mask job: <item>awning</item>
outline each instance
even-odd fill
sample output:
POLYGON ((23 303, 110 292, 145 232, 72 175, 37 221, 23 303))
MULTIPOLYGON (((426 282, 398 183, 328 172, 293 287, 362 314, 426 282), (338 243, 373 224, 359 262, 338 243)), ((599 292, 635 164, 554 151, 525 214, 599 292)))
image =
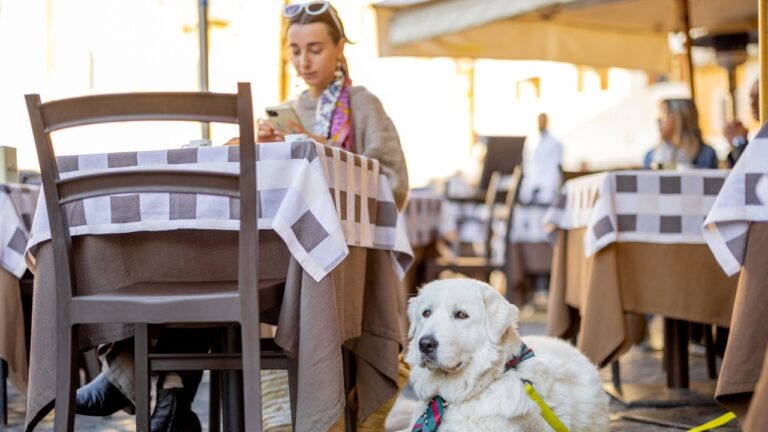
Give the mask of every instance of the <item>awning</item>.
MULTIPOLYGON (((618 67, 668 73, 670 58, 667 33, 682 29, 682 16, 678 1, 671 0, 386 0, 373 5, 377 11, 380 56, 455 57, 528 60, 549 60, 601 67, 618 67)), ((689 0, 691 28, 703 27, 716 32, 756 28, 757 2, 753 0, 689 0)))

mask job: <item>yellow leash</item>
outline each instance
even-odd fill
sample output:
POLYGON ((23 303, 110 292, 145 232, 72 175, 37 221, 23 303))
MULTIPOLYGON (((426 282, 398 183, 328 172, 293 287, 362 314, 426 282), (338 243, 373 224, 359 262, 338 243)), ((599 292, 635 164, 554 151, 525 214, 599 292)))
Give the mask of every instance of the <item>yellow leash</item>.
POLYGON ((694 428, 688 430, 688 432, 702 432, 710 430, 724 425, 736 417, 736 415, 732 412, 728 412, 723 415, 701 425, 694 428))
POLYGON ((524 380, 525 386, 525 390, 528 396, 540 407, 542 416, 555 432, 569 432, 566 426, 561 422, 557 416, 536 391, 530 381, 524 380))

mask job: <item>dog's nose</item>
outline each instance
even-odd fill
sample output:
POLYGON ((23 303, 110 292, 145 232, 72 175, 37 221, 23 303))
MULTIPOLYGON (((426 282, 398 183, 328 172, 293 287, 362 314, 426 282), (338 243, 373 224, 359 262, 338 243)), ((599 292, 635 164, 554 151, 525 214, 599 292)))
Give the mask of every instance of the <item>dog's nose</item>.
POLYGON ((419 341, 419 349, 422 353, 427 354, 432 354, 436 349, 438 345, 438 341, 431 335, 427 335, 422 337, 419 341))

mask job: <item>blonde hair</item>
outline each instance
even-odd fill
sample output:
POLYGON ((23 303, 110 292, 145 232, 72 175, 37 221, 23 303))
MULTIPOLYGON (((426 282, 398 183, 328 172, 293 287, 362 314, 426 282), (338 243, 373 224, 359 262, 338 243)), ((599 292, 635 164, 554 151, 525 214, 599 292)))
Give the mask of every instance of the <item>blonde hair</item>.
POLYGON ((674 130, 669 141, 675 148, 683 152, 691 161, 695 160, 703 143, 699 122, 698 112, 694 103, 691 99, 667 99, 660 102, 666 109, 668 116, 672 116, 674 120, 674 130))

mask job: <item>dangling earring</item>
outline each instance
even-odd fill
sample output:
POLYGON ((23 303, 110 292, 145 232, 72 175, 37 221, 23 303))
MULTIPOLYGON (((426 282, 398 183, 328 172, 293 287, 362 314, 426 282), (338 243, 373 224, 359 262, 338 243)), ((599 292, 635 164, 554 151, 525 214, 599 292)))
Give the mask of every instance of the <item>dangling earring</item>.
POLYGON ((338 60, 340 61, 337 61, 337 67, 335 72, 335 76, 337 80, 342 79, 344 76, 344 70, 342 61, 338 60))

